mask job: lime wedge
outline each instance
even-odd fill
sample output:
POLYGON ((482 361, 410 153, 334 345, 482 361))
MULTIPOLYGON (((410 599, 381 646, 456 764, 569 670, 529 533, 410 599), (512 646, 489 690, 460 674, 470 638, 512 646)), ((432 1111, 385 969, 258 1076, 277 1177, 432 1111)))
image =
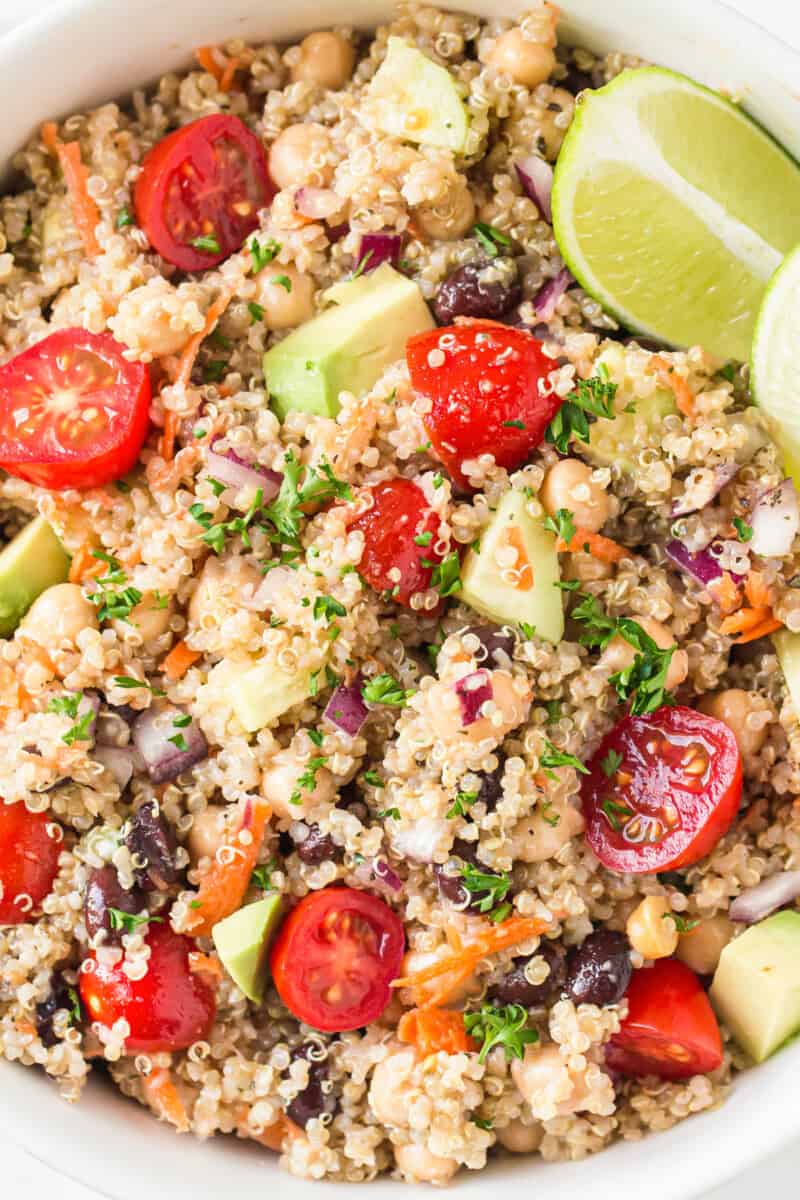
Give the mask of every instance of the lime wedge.
POLYGON ((751 387, 755 401, 767 414, 774 439, 784 452, 786 468, 800 487, 800 375, 798 371, 798 352, 800 348, 800 245, 784 261, 773 277, 766 291, 756 325, 751 358, 751 387))
POLYGON ((729 101, 681 75, 658 67, 625 71, 604 88, 583 94, 556 166, 552 200, 554 232, 566 264, 584 288, 627 327, 681 347, 699 343, 720 358, 747 361, 756 317, 767 283, 785 255, 800 239, 800 167, 758 126, 729 101))

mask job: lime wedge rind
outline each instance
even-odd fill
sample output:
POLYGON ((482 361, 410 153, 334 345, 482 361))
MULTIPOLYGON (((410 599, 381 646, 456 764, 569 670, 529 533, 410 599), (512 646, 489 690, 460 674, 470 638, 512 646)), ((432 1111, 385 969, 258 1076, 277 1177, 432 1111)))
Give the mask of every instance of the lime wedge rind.
POLYGON ((755 402, 766 413, 774 438, 784 452, 786 468, 800 487, 800 339, 800 244, 785 259, 772 278, 765 293, 756 325, 751 356, 751 387, 755 402))

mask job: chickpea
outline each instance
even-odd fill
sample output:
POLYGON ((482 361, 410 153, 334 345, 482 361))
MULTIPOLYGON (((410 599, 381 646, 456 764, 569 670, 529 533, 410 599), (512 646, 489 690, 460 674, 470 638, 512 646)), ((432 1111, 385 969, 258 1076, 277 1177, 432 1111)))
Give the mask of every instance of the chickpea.
POLYGON ((322 803, 332 803, 337 792, 331 772, 324 767, 316 770, 314 787, 310 791, 299 786, 298 780, 307 768, 307 758, 298 754, 292 747, 276 752, 262 776, 262 793, 271 805, 276 816, 284 819, 303 820, 310 806, 322 803), (292 802, 291 797, 299 791, 298 802, 292 802))
POLYGON ((671 911, 668 901, 662 896, 649 896, 644 898, 629 916, 626 926, 626 932, 633 949, 642 954, 644 958, 653 960, 669 957, 674 954, 678 944, 678 934, 675 922, 669 915, 671 911))
MULTIPOLYGON (((599 663, 610 675, 624 669, 632 664, 638 652, 618 633, 611 640, 601 656, 599 663)), ((648 617, 635 617, 636 622, 657 644, 662 650, 676 644, 668 629, 658 621, 648 617)), ((673 655, 666 676, 666 689, 672 690, 679 686, 685 679, 688 673, 688 657, 685 651, 678 649, 673 655)))
POLYGON ((511 833, 511 851, 513 859, 529 863, 542 862, 555 857, 562 848, 574 837, 583 832, 584 820, 581 812, 567 801, 556 804, 552 804, 545 809, 538 808, 533 814, 518 821, 511 833))
POLYGON ((188 836, 188 850, 192 864, 195 868, 203 858, 213 859, 219 849, 224 843, 227 834, 235 824, 237 817, 236 805, 226 806, 209 805, 206 809, 195 815, 188 836))
POLYGON ((311 277, 298 271, 294 267, 280 265, 276 271, 270 268, 264 270, 255 278, 257 302, 263 307, 265 324, 271 329, 279 330, 292 328, 310 319, 314 311, 314 283, 311 277))
POLYGON ((556 120, 565 112, 571 115, 574 108, 574 98, 569 92, 562 88, 554 88, 551 99, 546 106, 546 110, 538 125, 538 138, 541 143, 541 148, 548 160, 555 161, 567 130, 568 125, 556 124, 556 120))
POLYGON ((543 1129, 538 1125, 525 1124, 521 1119, 517 1118, 504 1127, 496 1130, 497 1139, 500 1145, 511 1153, 520 1154, 532 1153, 539 1149, 543 1136, 543 1129))
POLYGON ((680 936, 676 953, 678 958, 699 975, 711 975, 716 971, 722 951, 731 939, 736 926, 723 913, 701 921, 697 926, 680 936))
POLYGON ((565 556, 562 562, 561 574, 565 580, 578 580, 583 583, 600 581, 610 578, 613 573, 613 566, 596 558, 592 555, 583 551, 578 551, 565 556))
POLYGON ((547 473, 540 494, 540 499, 547 512, 553 517, 562 508, 572 512, 575 525, 591 532, 598 532, 609 518, 610 504, 606 491, 600 484, 593 480, 591 468, 578 459, 568 458, 557 462, 547 473))
POLYGON ((459 1169, 459 1164, 455 1159, 434 1155, 423 1145, 415 1143, 394 1146, 395 1159, 397 1166, 404 1175, 414 1181, 443 1185, 449 1182, 459 1169))
POLYGON ((474 200, 466 182, 459 179, 445 200, 432 203, 419 205, 414 211, 414 219, 421 232, 428 238, 436 240, 454 240, 464 236, 474 223, 476 214, 474 200))
POLYGON ((390 1045, 390 1053, 375 1066, 369 1090, 368 1101, 373 1113, 381 1123, 388 1126, 403 1127, 408 1126, 409 1116, 408 1110, 410 1094, 413 1089, 412 1077, 418 1062, 418 1056, 414 1046, 390 1045))
POLYGON ((242 596, 249 590, 251 595, 258 586, 262 578, 256 569, 239 556, 224 560, 212 555, 204 564, 188 606, 189 623, 196 628, 208 630, 218 628, 226 617, 235 613, 241 604, 242 596))
POLYGON ((343 87, 352 74, 355 58, 355 52, 352 43, 337 33, 331 32, 318 32, 308 35, 300 44, 300 54, 291 69, 291 78, 293 82, 304 82, 327 89, 336 90, 343 87))
POLYGON ((570 1115, 581 1108, 581 1101, 585 1099, 585 1090, 580 1080, 573 1079, 566 1061, 555 1045, 543 1046, 527 1046, 523 1059, 514 1059, 511 1066, 511 1074, 518 1089, 534 1112, 555 1110, 556 1115, 563 1116, 570 1115))
POLYGON ((763 718, 768 709, 766 702, 759 697, 738 688, 732 688, 704 697, 698 706, 701 711, 724 722, 733 732, 742 758, 755 756, 762 748, 766 739, 769 721, 763 718))
POLYGON ((546 81, 556 66, 555 54, 551 48, 526 38, 519 27, 515 27, 500 35, 487 55, 487 62, 511 78, 514 82, 531 89, 546 81))
POLYGON ((329 134, 323 126, 315 123, 298 123, 285 128, 272 144, 269 154, 269 168, 272 179, 279 189, 308 184, 327 186, 332 179, 333 167, 327 160, 330 147, 329 134))
POLYGON ((121 298, 116 313, 109 319, 109 327, 117 339, 148 361, 155 357, 162 357, 180 353, 192 336, 202 328, 204 319, 193 284, 183 284, 176 288, 160 275, 133 289, 121 298))
POLYGON ((80 586, 73 583, 64 583, 49 587, 34 601, 20 625, 20 633, 40 645, 59 647, 64 641, 74 643, 78 635, 85 627, 98 629, 98 623, 95 606, 84 595, 80 586))
POLYGON ((530 706, 531 696, 527 683, 515 678, 507 671, 493 670, 490 675, 495 710, 491 716, 482 716, 467 726, 462 726, 462 716, 461 703, 453 685, 438 682, 425 693, 427 714, 436 735, 444 741, 450 741, 457 738, 465 738, 476 745, 488 739, 497 745, 508 732, 520 725, 527 715, 530 706))
POLYGON ((169 627, 171 611, 169 604, 161 605, 153 592, 148 592, 143 595, 142 601, 131 610, 128 620, 117 619, 113 621, 113 626, 119 636, 124 638, 133 627, 137 631, 144 643, 151 642, 165 634, 169 627))

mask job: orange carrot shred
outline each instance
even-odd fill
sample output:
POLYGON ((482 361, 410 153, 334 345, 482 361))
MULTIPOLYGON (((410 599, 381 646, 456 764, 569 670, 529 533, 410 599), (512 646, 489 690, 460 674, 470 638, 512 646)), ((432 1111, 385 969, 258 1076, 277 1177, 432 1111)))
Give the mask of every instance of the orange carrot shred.
POLYGON ((473 1039, 466 1033, 462 1013, 433 1007, 424 1007, 411 1009, 403 1015, 398 1024, 397 1031, 400 1041, 415 1045, 424 1057, 442 1051, 449 1054, 475 1050, 477 1048, 473 1039))
POLYGON ((725 570, 721 576, 707 585, 707 589, 713 596, 722 614, 729 614, 735 611, 740 604, 741 600, 739 589, 730 573, 725 570))
POLYGON ((165 1068, 157 1068, 143 1079, 143 1087, 146 1098, 150 1106, 160 1118, 169 1122, 180 1132, 188 1132, 190 1127, 189 1118, 182 1100, 172 1080, 169 1070, 165 1068))
MULTIPOLYGON (((774 632, 783 627, 783 622, 770 614, 764 617, 757 623, 742 631, 735 639, 737 644, 744 644, 766 636, 774 632)), ((749 610, 755 612, 761 612, 764 610, 749 610)))
POLYGON ((191 951, 188 956, 189 968, 192 973, 203 974, 211 977, 215 981, 221 980, 223 976, 223 971, 219 960, 211 955, 206 954, 200 951, 191 951))
POLYGON ((182 352, 178 361, 178 368, 175 380, 176 384, 188 386, 196 357, 203 340, 210 335, 235 294, 236 288, 229 286, 222 289, 216 300, 212 303, 207 311, 203 328, 191 338, 182 352))
POLYGON ((158 444, 159 454, 167 461, 171 461, 174 456, 174 447, 179 423, 177 414, 172 409, 165 409, 163 432, 158 444))
POLYGON ((771 608, 772 602, 772 592, 769 586, 765 584, 763 574, 752 569, 746 577, 744 585, 745 596, 753 608, 771 608))
POLYGON ((560 552, 587 552, 600 561, 611 564, 619 562, 624 559, 633 557, 630 551, 608 537, 578 527, 568 543, 561 537, 557 538, 556 549, 560 552))
POLYGON ((93 542, 87 541, 80 545, 72 559, 68 574, 68 582, 79 583, 89 577, 101 574, 106 570, 107 564, 101 559, 95 556, 93 542))
POLYGON ((220 84, 223 74, 224 68, 218 61, 217 56, 217 52, 213 46, 206 45, 197 48, 195 51, 195 57, 200 66, 220 84))
POLYGON ((267 823, 272 813, 271 807, 262 797, 255 801, 249 799, 245 802, 241 819, 235 832, 229 834, 200 883, 196 900, 186 927, 196 936, 209 936, 214 925, 240 907, 255 867, 267 823), (251 836, 243 842, 238 836, 244 830, 251 836))
POLYGON ((280 1152, 285 1139, 297 1137, 302 1131, 285 1114, 281 1114, 275 1122, 257 1134, 251 1132, 248 1125, 250 1106, 242 1105, 238 1111, 237 1116, 238 1128, 241 1133, 257 1141, 262 1145, 276 1152, 280 1152))
POLYGON ((170 680, 177 680, 183 677, 188 669, 198 660, 202 657, 202 653, 191 648, 183 641, 179 641, 164 658, 161 665, 162 670, 170 680))
POLYGON ((80 148, 77 142, 62 143, 58 137, 55 122, 46 122, 41 128, 41 137, 46 148, 58 158, 70 198, 75 224, 82 241, 87 257, 94 257, 101 253, 101 248, 97 240, 95 230, 100 218, 96 203, 88 192, 87 184, 89 173, 80 156, 80 148))
POLYGON ((234 84, 236 71, 246 63, 239 57, 228 58, 219 48, 206 45, 198 48, 195 52, 195 57, 202 68, 214 78, 222 92, 227 92, 231 90, 234 84))

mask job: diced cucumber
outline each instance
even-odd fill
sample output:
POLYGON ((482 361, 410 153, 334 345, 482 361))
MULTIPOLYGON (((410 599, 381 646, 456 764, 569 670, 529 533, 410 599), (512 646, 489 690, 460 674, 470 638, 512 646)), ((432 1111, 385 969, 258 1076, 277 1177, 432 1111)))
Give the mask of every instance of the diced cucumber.
POLYGON ((447 148, 458 154, 464 152, 469 131, 469 116, 463 100, 463 90, 448 69, 437 64, 415 47, 398 37, 389 37, 386 57, 369 86, 364 110, 367 119, 383 132, 408 141, 447 148))
POLYGON ((261 661, 225 682, 230 705, 247 732, 255 732, 279 718, 284 712, 303 701, 311 694, 312 688, 311 676, 307 673, 290 673, 283 671, 272 663, 261 661))

